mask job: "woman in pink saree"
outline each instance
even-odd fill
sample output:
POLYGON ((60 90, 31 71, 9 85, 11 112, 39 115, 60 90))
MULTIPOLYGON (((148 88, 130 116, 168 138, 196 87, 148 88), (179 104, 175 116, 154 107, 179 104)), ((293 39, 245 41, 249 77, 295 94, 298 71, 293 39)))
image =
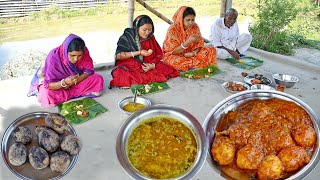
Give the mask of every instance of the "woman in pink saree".
POLYGON ((56 106, 73 98, 85 96, 90 97, 96 97, 102 94, 104 81, 102 76, 94 72, 93 67, 93 62, 83 40, 78 35, 70 34, 59 47, 53 49, 47 56, 44 67, 39 67, 32 80, 29 95, 37 95, 40 103, 44 107, 56 106))

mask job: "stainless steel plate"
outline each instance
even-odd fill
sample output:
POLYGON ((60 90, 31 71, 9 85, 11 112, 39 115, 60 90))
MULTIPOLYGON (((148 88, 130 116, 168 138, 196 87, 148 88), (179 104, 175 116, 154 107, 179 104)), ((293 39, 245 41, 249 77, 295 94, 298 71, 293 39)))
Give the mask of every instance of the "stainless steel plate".
MULTIPOLYGON (((251 80, 255 79, 254 76, 246 76, 245 78, 244 76, 244 81, 248 84, 252 85, 252 84, 251 80)), ((268 78, 263 76, 262 79, 263 79, 267 82, 269 82, 265 85, 271 85, 272 84, 272 80, 271 80, 268 78)))
POLYGON ((225 82, 222 84, 221 85, 227 92, 232 93, 236 93, 241 92, 243 91, 232 91, 232 90, 228 88, 228 83, 232 83, 239 84, 245 86, 243 87, 247 89, 245 90, 249 90, 250 88, 248 85, 242 82, 234 81, 230 81, 232 82, 225 82))
POLYGON ((316 166, 318 164, 320 157, 319 153, 319 149, 320 137, 318 124, 319 120, 313 110, 306 104, 304 102, 293 96, 282 92, 271 90, 249 90, 251 91, 246 91, 235 94, 227 98, 220 102, 210 111, 205 120, 203 127, 206 133, 206 137, 209 144, 209 147, 207 151, 208 157, 207 155, 207 160, 212 168, 221 176, 227 179, 231 178, 223 174, 221 170, 219 165, 213 159, 211 152, 212 143, 215 135, 215 130, 222 116, 234 109, 241 104, 247 101, 254 99, 265 99, 276 98, 294 102, 298 105, 305 109, 310 116, 317 135, 317 140, 315 149, 313 154, 309 163, 293 175, 288 178, 288 180, 301 179, 308 175, 316 166))
POLYGON ((127 120, 122 124, 118 132, 116 147, 117 157, 124 170, 134 179, 152 179, 143 175, 136 170, 131 164, 128 157, 126 148, 129 137, 132 131, 142 122, 147 119, 151 117, 160 115, 172 117, 177 119, 188 127, 192 130, 195 136, 197 143, 197 155, 194 163, 190 169, 185 173, 178 177, 171 179, 182 179, 190 179, 199 172, 203 165, 206 159, 207 143, 205 139, 205 135, 203 129, 200 124, 196 118, 186 111, 182 109, 167 105, 154 105, 139 110, 129 116, 127 120))
MULTIPOLYGON (((71 156, 71 161, 69 166, 65 172, 61 173, 56 173, 52 171, 49 166, 44 169, 40 170, 34 169, 31 165, 28 160, 23 165, 19 166, 14 166, 10 164, 8 156, 8 152, 10 147, 14 142, 13 138, 12 138, 11 134, 15 128, 19 126, 23 126, 27 127, 31 130, 33 138, 32 137, 32 142, 27 144, 26 146, 28 150, 33 146, 38 144, 38 139, 36 133, 35 135, 35 130, 36 126, 45 126, 45 118, 49 112, 35 112, 33 113, 25 114, 17 119, 9 125, 4 134, 2 139, 1 146, 1 150, 3 159, 9 170, 13 173, 18 177, 25 180, 45 180, 49 179, 51 180, 55 180, 59 179, 67 174, 73 167, 78 159, 78 155, 71 156)), ((68 124, 69 132, 71 134, 76 135, 76 133, 72 126, 68 124)), ((49 152, 49 156, 51 155, 49 152)))

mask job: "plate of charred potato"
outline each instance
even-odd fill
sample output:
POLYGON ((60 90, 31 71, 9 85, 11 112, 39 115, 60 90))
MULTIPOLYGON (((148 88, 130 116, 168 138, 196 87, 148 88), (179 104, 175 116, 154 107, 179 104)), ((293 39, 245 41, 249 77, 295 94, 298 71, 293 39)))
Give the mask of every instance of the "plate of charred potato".
POLYGON ((235 93, 247 90, 251 89, 250 88, 247 84, 241 82, 235 81, 231 81, 229 82, 225 82, 221 85, 227 92, 231 93, 235 93))
POLYGON ((66 121, 65 117, 57 113, 39 112, 35 112, 33 113, 25 114, 11 123, 3 135, 1 146, 2 156, 5 163, 11 172, 21 179, 35 179, 39 180, 50 179, 59 179, 67 174, 73 167, 77 161, 79 152, 81 148, 81 142, 72 126, 66 121))
POLYGON ((258 84, 271 85, 272 83, 272 81, 268 78, 264 76, 261 74, 247 75, 249 74, 243 73, 242 74, 244 77, 244 81, 248 84, 253 85, 258 84))

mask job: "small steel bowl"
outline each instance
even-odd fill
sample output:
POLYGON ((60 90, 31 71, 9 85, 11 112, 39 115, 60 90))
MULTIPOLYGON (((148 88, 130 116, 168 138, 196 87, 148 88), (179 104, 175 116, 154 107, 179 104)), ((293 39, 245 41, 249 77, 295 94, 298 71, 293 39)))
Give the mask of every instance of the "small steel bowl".
POLYGON ((256 85, 252 85, 250 89, 253 90, 259 89, 262 90, 274 90, 276 89, 272 87, 267 85, 261 84, 254 84, 256 85))
MULTIPOLYGON (((127 97, 121 100, 118 104, 119 109, 123 112, 128 113, 126 114, 131 114, 134 112, 129 112, 124 110, 123 107, 128 104, 133 102, 134 98, 133 96, 129 96, 131 97, 127 97)), ((136 103, 138 103, 142 104, 146 107, 151 105, 151 101, 149 99, 142 97, 136 97, 136 103)))
POLYGON ((116 144, 116 149, 117 157, 124 170, 134 179, 142 180, 148 180, 152 179, 138 172, 131 164, 127 155, 127 146, 128 140, 132 131, 142 122, 152 117, 162 115, 171 117, 176 119, 187 126, 194 134, 195 138, 197 142, 197 154, 194 162, 190 169, 183 174, 169 180, 174 180, 178 179, 181 180, 190 179, 199 172, 203 165, 205 161, 206 157, 206 153, 208 146, 203 128, 197 119, 192 115, 186 111, 182 109, 167 105, 154 105, 141 109, 137 111, 133 114, 129 116, 127 120, 122 124, 118 132, 116 144))
POLYGON ((290 88, 294 86, 295 84, 295 83, 299 81, 299 80, 300 79, 295 76, 284 74, 273 74, 273 76, 272 76, 274 79, 276 84, 283 85, 287 88, 290 88))
POLYGON ((294 174, 287 178, 287 180, 302 179, 308 175, 317 165, 319 161, 320 157, 319 150, 320 152, 320 146, 319 148, 320 140, 319 128, 318 124, 319 120, 317 116, 313 110, 306 104, 302 101, 295 97, 289 94, 282 92, 270 90, 252 90, 248 91, 244 91, 230 96, 218 103, 209 113, 206 117, 203 127, 205 131, 208 143, 207 156, 207 160, 210 165, 217 174, 226 179, 230 179, 230 177, 223 173, 220 166, 213 159, 211 152, 212 145, 215 134, 215 130, 222 116, 231 111, 241 104, 247 101, 255 99, 265 99, 276 98, 294 102, 295 103, 303 108, 309 114, 316 132, 317 138, 314 151, 311 157, 311 161, 301 169, 294 174))

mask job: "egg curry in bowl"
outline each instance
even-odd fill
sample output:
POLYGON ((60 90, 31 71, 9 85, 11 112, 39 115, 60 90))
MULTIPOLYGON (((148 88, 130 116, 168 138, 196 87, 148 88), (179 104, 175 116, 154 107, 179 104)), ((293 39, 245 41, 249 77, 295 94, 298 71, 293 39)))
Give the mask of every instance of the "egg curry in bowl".
POLYGON ((179 177, 190 169, 194 163, 197 155, 197 143, 194 135, 191 129, 177 119, 171 117, 158 115, 160 116, 154 116, 141 122, 130 134, 127 144, 127 155, 132 166, 140 173, 147 177, 157 179, 166 179, 179 177))
POLYGON ((258 99, 245 102, 241 104, 232 111, 230 111, 222 117, 217 125, 214 139, 211 148, 211 153, 214 160, 220 165, 222 172, 235 179, 259 179, 263 180, 276 179, 284 179, 290 177, 309 163, 317 144, 317 136, 310 116, 304 109, 293 102, 275 98, 262 100, 258 99))

